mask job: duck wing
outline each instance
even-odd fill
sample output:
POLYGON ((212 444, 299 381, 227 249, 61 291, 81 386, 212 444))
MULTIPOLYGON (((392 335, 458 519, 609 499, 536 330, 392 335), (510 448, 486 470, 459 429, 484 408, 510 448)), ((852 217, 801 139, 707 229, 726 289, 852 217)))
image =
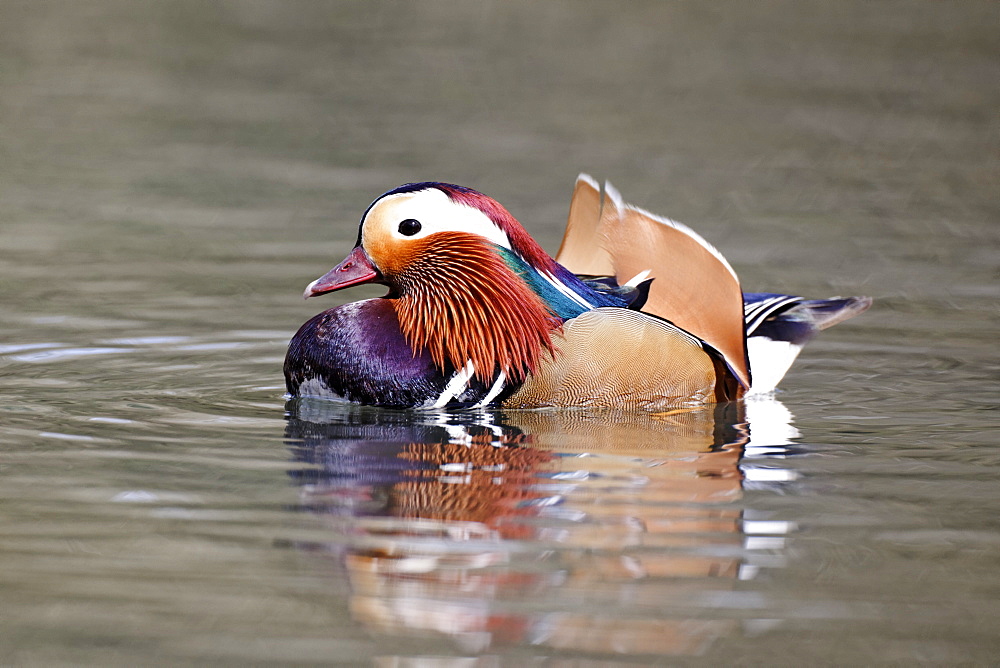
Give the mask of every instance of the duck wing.
POLYGON ((601 222, 602 198, 600 187, 594 179, 586 174, 579 174, 575 185, 565 231, 556 260, 576 274, 596 277, 615 276, 611 255, 599 241, 599 230, 601 222))
POLYGON ((593 179, 582 174, 577 181, 564 240, 556 260, 575 273, 614 276, 617 284, 624 285, 649 277, 653 279, 642 311, 665 319, 709 344, 721 354, 744 388, 750 387, 750 370, 747 354, 742 292, 738 277, 720 252, 687 226, 624 203, 620 194, 610 183, 606 183, 603 201, 593 179), (600 204, 595 223, 595 198, 600 204))

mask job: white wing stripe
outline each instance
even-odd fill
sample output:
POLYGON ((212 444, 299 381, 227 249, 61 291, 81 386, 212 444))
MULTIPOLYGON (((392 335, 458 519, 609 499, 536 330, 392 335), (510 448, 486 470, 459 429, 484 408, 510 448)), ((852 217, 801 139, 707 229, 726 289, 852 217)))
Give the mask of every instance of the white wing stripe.
POLYGON ((436 400, 427 407, 434 409, 441 408, 448 404, 451 400, 466 390, 473 375, 475 370, 474 366, 470 360, 463 369, 456 372, 448 382, 443 391, 436 400))
POLYGON ((486 406, 501 393, 505 386, 505 382, 506 378, 505 374, 502 370, 498 375, 494 383, 489 391, 479 403, 475 404, 474 408, 481 408, 486 406))

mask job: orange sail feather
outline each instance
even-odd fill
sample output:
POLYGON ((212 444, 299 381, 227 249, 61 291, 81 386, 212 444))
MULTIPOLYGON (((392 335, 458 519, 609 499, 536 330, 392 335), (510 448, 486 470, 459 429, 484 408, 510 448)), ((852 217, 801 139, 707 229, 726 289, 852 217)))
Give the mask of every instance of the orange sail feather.
POLYGON ((591 274, 610 265, 611 274, 622 285, 645 271, 653 280, 643 311, 662 317, 703 340, 720 352, 745 389, 750 386, 750 371, 747 355, 742 293, 738 278, 729 264, 715 248, 686 226, 626 204, 613 186, 606 184, 598 224, 593 223, 595 183, 588 175, 581 175, 577 182, 567 232, 556 260, 576 273, 591 274), (588 246, 603 249, 601 254, 584 251, 588 246))

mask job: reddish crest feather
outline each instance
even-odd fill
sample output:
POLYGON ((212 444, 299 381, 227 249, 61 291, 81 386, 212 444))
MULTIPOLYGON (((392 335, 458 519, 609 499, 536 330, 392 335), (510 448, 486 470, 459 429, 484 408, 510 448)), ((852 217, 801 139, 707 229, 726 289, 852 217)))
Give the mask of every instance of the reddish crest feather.
POLYGON ((484 214, 508 236, 513 250, 535 268, 551 273, 556 270, 556 263, 529 234, 513 215, 497 201, 483 194, 468 188, 457 188, 447 184, 435 184, 437 188, 445 192, 452 201, 477 209, 484 214))
POLYGON ((426 349, 437 366, 444 369, 446 362, 460 370, 471 360, 477 377, 489 383, 498 367, 510 378, 520 380, 537 371, 543 350, 555 354, 550 332, 560 327, 560 320, 551 315, 540 298, 513 272, 485 239, 463 232, 441 232, 423 239, 398 274, 385 276, 397 288, 399 296, 394 302, 402 331, 413 350, 426 349))

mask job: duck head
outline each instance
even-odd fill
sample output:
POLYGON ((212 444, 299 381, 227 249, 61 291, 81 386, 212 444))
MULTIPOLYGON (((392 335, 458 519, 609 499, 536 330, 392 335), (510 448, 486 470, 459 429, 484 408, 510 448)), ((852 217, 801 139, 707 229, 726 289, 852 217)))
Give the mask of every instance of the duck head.
POLYGON ((425 348, 439 368, 464 369, 471 364, 476 375, 484 380, 493 378, 498 371, 515 380, 535 371, 544 352, 555 353, 551 335, 568 315, 540 294, 536 286, 542 276, 572 275, 550 258, 501 204, 474 190, 450 184, 426 182, 400 186, 375 199, 362 217, 357 245, 341 263, 306 288, 306 298, 362 284, 377 283, 387 285, 403 333, 415 354, 425 348))

